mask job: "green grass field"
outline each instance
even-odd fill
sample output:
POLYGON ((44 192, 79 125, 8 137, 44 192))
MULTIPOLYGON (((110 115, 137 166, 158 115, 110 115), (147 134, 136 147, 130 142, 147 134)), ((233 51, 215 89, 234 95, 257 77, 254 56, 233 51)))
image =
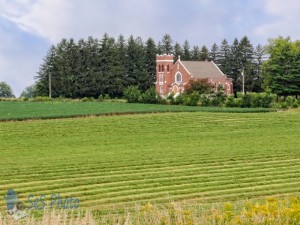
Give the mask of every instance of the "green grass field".
POLYGON ((205 112, 265 112, 274 111, 274 109, 268 109, 260 108, 256 109, 252 108, 231 108, 209 107, 202 107, 166 105, 142 104, 135 104, 111 102, 75 102, 77 101, 63 102, 56 101, 50 102, 24 102, 4 101, 0 101, 0 121, 15 120, 37 119, 62 118, 76 117, 94 115, 98 116, 101 115, 124 114, 141 113, 173 112, 196 112, 200 111, 205 112))
MULTIPOLYGON (((250 198, 258 198, 273 195, 286 195, 300 193, 300 111, 291 112, 253 113, 246 114, 236 113, 185 112, 177 113, 148 114, 101 117, 75 118, 51 120, 38 120, 7 122, 0 122, 0 172, 0 196, 4 195, 8 189, 12 188, 19 193, 19 197, 28 205, 27 197, 31 194, 38 197, 44 193, 47 198, 47 205, 52 194, 60 193, 61 197, 69 197, 80 198, 80 208, 96 209, 102 212, 120 211, 137 203, 156 202, 184 201, 190 204, 218 202, 250 198)), ((4 210, 6 202, 0 197, 0 210, 4 210)))

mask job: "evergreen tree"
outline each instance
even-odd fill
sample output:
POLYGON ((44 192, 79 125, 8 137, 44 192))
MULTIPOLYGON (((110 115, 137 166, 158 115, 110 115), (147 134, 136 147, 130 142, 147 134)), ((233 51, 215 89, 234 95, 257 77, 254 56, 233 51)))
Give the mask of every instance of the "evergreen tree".
POLYGON ((208 49, 204 44, 201 49, 201 61, 204 61, 209 59, 209 50, 208 49))
POLYGON ((182 58, 183 55, 183 51, 181 46, 177 41, 174 46, 174 55, 175 53, 174 59, 176 62, 179 58, 180 55, 182 58))
MULTIPOLYGON (((258 78, 259 74, 257 74, 255 70, 254 53, 254 49, 249 39, 245 36, 240 40, 239 47, 240 55, 241 59, 240 59, 242 67, 244 70, 244 80, 245 92, 253 92, 254 87, 255 83, 258 78)), ((240 86, 242 86, 242 82, 241 81, 240 86)))
POLYGON ((151 38, 149 38, 146 43, 145 50, 145 66, 147 74, 147 78, 145 79, 148 84, 144 86, 149 86, 149 87, 153 85, 156 79, 156 46, 154 40, 151 38))
POLYGON ((185 40, 184 44, 183 45, 183 51, 182 60, 188 61, 192 60, 191 59, 190 45, 188 41, 189 40, 185 40))
POLYGON ((198 46, 193 46, 193 49, 191 53, 192 57, 192 60, 195 61, 200 61, 201 59, 201 54, 200 50, 198 46))
POLYGON ((161 41, 159 41, 157 45, 157 54, 161 55, 166 53, 163 52, 163 49, 161 41))
POLYGON ((37 79, 36 86, 37 95, 40 96, 48 96, 49 94, 49 75, 51 78, 51 87, 53 87, 53 77, 55 77, 55 71, 57 71, 57 67, 56 67, 58 63, 57 60, 57 50, 56 48, 53 44, 48 51, 46 56, 47 57, 43 58, 43 62, 40 67, 36 77, 34 78, 37 79))
POLYGON ((95 39, 91 37, 89 37, 87 41, 82 40, 84 39, 79 40, 78 45, 79 50, 81 58, 80 63, 80 71, 77 77, 77 86, 76 97, 96 97, 98 93, 97 90, 97 85, 98 85, 96 80, 98 76, 99 70, 100 44, 98 39, 95 39))
POLYGON ((213 61, 214 62, 218 65, 219 63, 219 48, 217 44, 215 43, 214 43, 211 48, 211 51, 209 53, 209 60, 213 61))
POLYGON ((120 60, 123 66, 124 65, 125 67, 126 62, 127 46, 126 41, 123 35, 120 35, 118 39, 117 44, 116 43, 118 51, 120 60))
POLYGON ((119 59, 121 64, 120 66, 122 71, 121 79, 122 77, 123 81, 124 88, 126 88, 126 80, 128 76, 127 61, 127 53, 128 47, 125 39, 123 35, 120 35, 117 42, 117 50, 119 55, 119 59))
POLYGON ((75 40, 71 38, 67 43, 66 55, 67 59, 67 69, 65 74, 64 75, 65 77, 64 88, 62 91, 62 96, 69 97, 69 98, 76 97, 76 95, 78 86, 77 82, 79 81, 77 80, 81 69, 81 58, 80 51, 78 45, 73 41, 75 40))
POLYGON ((230 47, 230 52, 225 65, 226 66, 227 74, 233 81, 233 89, 235 97, 237 97, 237 92, 242 90, 241 79, 242 81, 241 73, 242 75, 243 68, 242 61, 242 57, 240 49, 240 45, 238 40, 239 39, 235 38, 232 45, 230 47))
POLYGON ((149 88, 149 84, 147 81, 147 73, 146 69, 144 65, 145 59, 144 48, 143 43, 141 38, 133 39, 135 38, 131 35, 129 39, 128 40, 127 68, 127 72, 128 76, 126 82, 126 87, 133 86, 137 86, 143 91, 144 91, 149 88))
POLYGON ((262 87, 263 83, 263 78, 261 73, 262 69, 263 62, 265 53, 265 49, 260 44, 258 45, 257 45, 254 51, 254 78, 252 86, 252 91, 255 92, 259 92, 263 91, 262 87))
POLYGON ((70 86, 69 81, 69 80, 73 79, 71 77, 71 72, 72 68, 70 66, 69 57, 68 46, 69 44, 67 39, 62 39, 62 41, 57 45, 56 49, 57 49, 56 53, 55 62, 55 68, 53 72, 51 72, 52 93, 52 97, 60 97, 58 96, 71 97, 65 94, 66 90, 70 86))
POLYGON ((219 56, 218 65, 224 74, 230 75, 229 74, 231 71, 230 66, 231 50, 227 40, 225 38, 221 43, 219 52, 219 56))
POLYGON ((173 41, 170 35, 169 34, 165 34, 162 39, 159 48, 160 46, 160 52, 162 52, 162 54, 172 54, 174 53, 173 42, 173 41))
POLYGON ((101 46, 99 66, 99 71, 100 71, 97 82, 98 84, 97 95, 94 97, 98 97, 99 95, 103 95, 107 94, 112 97, 118 97, 122 96, 123 91, 124 87, 123 80, 123 73, 120 60, 119 55, 118 49, 114 39, 105 34, 101 41, 101 46))

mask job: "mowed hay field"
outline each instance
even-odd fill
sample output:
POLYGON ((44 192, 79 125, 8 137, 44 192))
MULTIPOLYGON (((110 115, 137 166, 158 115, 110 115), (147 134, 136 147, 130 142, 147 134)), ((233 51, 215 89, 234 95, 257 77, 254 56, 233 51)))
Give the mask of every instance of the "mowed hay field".
MULTIPOLYGON (((38 197, 45 193, 48 202, 52 194, 60 193, 61 198, 73 196, 80 199, 80 209, 88 208, 105 212, 121 212, 137 203, 167 203, 173 200, 189 202, 193 204, 218 202, 250 198, 257 198, 275 195, 297 195, 300 191, 300 114, 298 110, 293 112, 259 113, 224 113, 190 112, 82 118, 0 122, 0 196, 4 196, 7 190, 12 188, 19 193, 19 198, 28 205, 27 197, 31 194, 38 197)), ((0 202, 0 211, 6 209, 3 198, 0 202)))

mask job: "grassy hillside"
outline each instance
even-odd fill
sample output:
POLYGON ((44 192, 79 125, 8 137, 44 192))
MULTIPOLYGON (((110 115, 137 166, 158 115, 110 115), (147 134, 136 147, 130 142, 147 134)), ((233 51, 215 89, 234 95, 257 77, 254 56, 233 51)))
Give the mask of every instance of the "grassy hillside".
MULTIPOLYGON (((124 209, 138 203, 155 202, 155 203, 186 200, 190 204, 215 202, 273 195, 295 194, 300 192, 300 138, 300 112, 254 114, 210 113, 200 112, 196 113, 171 113, 88 118, 30 121, 0 123, 0 153, 1 157, 0 166, 1 175, 0 184, 0 196, 4 196, 7 189, 12 188, 16 190, 28 206, 28 196, 32 194, 37 197, 45 193, 48 205, 51 194, 60 193, 61 198, 73 196, 80 199, 80 207, 100 210, 100 212, 124 209)), ((0 199, 0 210, 4 209, 6 203, 0 199)))
POLYGON ((0 121, 13 120, 38 119, 57 118, 63 118, 83 116, 94 115, 126 114, 139 113, 166 112, 196 112, 200 111, 207 112, 266 112, 273 111, 275 110, 262 108, 256 109, 251 109, 208 107, 202 107, 167 105, 138 104, 106 102, 76 102, 72 101, 68 102, 61 102, 57 101, 51 102, 28 102, 0 101, 0 121))

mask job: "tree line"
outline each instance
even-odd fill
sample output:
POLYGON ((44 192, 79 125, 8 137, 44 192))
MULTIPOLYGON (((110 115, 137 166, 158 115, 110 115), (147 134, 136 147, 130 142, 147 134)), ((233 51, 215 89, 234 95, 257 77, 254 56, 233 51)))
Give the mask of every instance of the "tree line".
POLYGON ((120 35, 117 40, 105 33, 100 40, 96 38, 90 37, 87 40, 81 39, 77 42, 72 39, 63 39, 56 45, 52 45, 42 63, 36 76, 35 95, 43 96, 47 96, 49 92, 49 78, 51 79, 52 93, 53 98, 59 96, 71 98, 92 97, 96 97, 107 94, 112 97, 122 97, 125 89, 130 86, 138 86, 142 92, 154 85, 156 69, 155 58, 156 54, 173 54, 176 61, 181 56, 181 60, 196 61, 213 60, 228 77, 233 78, 234 90, 236 92, 241 90, 241 71, 244 70, 245 78, 245 89, 250 92, 257 92, 262 91, 262 79, 260 75, 262 62, 264 55, 263 47, 259 45, 254 48, 250 41, 246 36, 239 40, 236 37, 231 46, 225 38, 219 46, 215 43, 211 46, 210 50, 204 45, 200 48, 197 46, 191 46, 187 40, 182 45, 172 40, 171 36, 167 34, 156 44, 154 40, 150 38, 145 42, 139 37, 135 38, 131 36, 126 40, 123 35, 120 35))
MULTIPOLYGON (((49 96, 49 80, 51 84, 53 97, 63 97, 74 98, 107 96, 114 97, 123 97, 125 89, 131 86, 137 86, 143 92, 154 86, 155 78, 155 54, 173 54, 175 59, 188 60, 196 61, 213 60, 227 76, 233 79, 234 90, 235 94, 242 89, 242 70, 244 74, 246 92, 258 92, 269 90, 279 96, 285 96, 292 95, 298 97, 300 93, 300 40, 293 41, 289 38, 278 37, 270 40, 267 46, 257 45, 255 48, 246 36, 239 40, 235 38, 231 45, 225 38, 219 45, 214 43, 209 50, 204 44, 200 49, 198 45, 191 47, 187 39, 182 45, 172 40, 171 36, 167 34, 156 44, 151 37, 145 42, 139 37, 135 38, 131 36, 126 40, 122 34, 116 40, 105 33, 101 39, 90 37, 86 40, 81 39, 77 42, 72 39, 63 39, 57 44, 50 47, 38 71, 35 84, 25 88, 20 97, 49 96)), ((0 97, 14 97, 12 89, 3 81, 0 85, 0 97)))

